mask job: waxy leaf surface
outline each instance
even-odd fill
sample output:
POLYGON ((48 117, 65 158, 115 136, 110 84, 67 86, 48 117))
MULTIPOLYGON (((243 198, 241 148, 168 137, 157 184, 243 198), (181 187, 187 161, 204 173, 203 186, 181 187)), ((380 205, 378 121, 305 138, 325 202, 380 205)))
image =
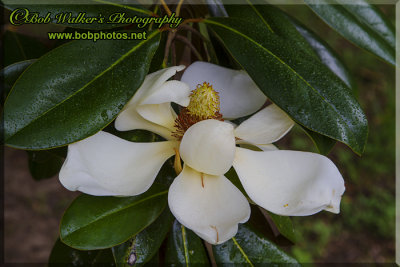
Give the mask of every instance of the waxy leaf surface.
POLYGON ((249 266, 255 266, 259 264, 286 264, 297 265, 297 261, 282 251, 275 245, 260 234, 252 229, 247 225, 239 224, 239 230, 235 237, 222 244, 213 247, 213 253, 218 266, 230 266, 233 264, 241 264, 249 266))
POLYGON ((138 196, 128 197, 116 197, 92 196, 83 194, 74 200, 74 201, 66 211, 62 219, 60 229, 60 236, 62 241, 66 244, 77 249, 88 250, 100 249, 112 247, 122 243, 140 232, 156 220, 167 205, 167 187, 155 183, 148 191, 138 196))
POLYGON ((77 267, 98 266, 111 267, 115 266, 115 265, 111 249, 98 250, 86 251, 78 250, 70 247, 61 242, 58 238, 49 256, 48 265, 50 267, 57 267, 62 266, 67 267, 77 267))
POLYGON ((178 264, 182 266, 189 266, 208 265, 209 263, 206 252, 205 248, 201 239, 193 232, 182 225, 178 221, 174 221, 173 225, 169 235, 168 240, 166 251, 166 257, 165 262, 168 264, 178 264))
POLYGON ((357 1, 357 4, 349 4, 350 2, 341 1, 313 0, 305 0, 309 7, 331 27, 344 37, 360 47, 376 55, 394 66, 396 64, 395 55, 395 33, 394 28, 391 23, 377 7, 370 4, 366 1, 362 0, 357 1))
POLYGON ((133 266, 142 264, 150 261, 157 252, 166 236, 172 224, 174 218, 168 208, 166 208, 163 213, 159 216, 157 220, 144 230, 139 233, 131 239, 126 242, 122 244, 112 248, 113 253, 117 267, 133 266))
POLYGON ((90 41, 74 41, 56 48, 39 59, 29 67, 17 81, 13 87, 6 101, 4 110, 4 135, 6 144, 13 147, 27 149, 46 149, 69 144, 91 136, 103 128, 115 118, 127 101, 131 98, 142 83, 148 71, 152 57, 158 45, 159 32, 149 33, 147 40, 118 40, 96 42, 90 41))

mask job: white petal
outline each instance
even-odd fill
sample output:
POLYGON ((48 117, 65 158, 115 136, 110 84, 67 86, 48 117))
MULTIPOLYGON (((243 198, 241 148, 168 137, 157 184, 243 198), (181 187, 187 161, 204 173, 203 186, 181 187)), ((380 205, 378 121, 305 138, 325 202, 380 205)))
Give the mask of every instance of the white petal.
MULTIPOLYGON (((142 85, 135 94, 133 98, 128 104, 139 103, 143 102, 147 98, 154 94, 158 94, 160 89, 171 88, 169 87, 163 87, 164 83, 178 72, 186 68, 182 65, 180 66, 175 66, 163 69, 153 73, 147 75, 142 85)), ((152 100, 152 104, 158 104, 163 102, 154 103, 156 102, 152 100)), ((171 100, 167 102, 172 102, 171 100)))
POLYGON ((248 119, 241 123, 235 130, 235 137, 237 137, 253 144, 270 144, 278 140, 282 137, 293 127, 294 123, 281 109, 274 104, 271 104, 265 108, 255 114, 248 119))
POLYGON ((206 62, 193 62, 185 71, 181 79, 181 80, 189 85, 190 89, 195 89, 197 85, 206 82, 210 83, 217 92, 219 92, 221 107, 221 112, 225 118, 237 118, 252 114, 260 108, 265 102, 267 98, 261 91, 245 71, 241 70, 235 70, 226 68, 206 62))
POLYGON ((169 190, 168 199, 170 210, 180 223, 192 230, 202 238, 212 244, 219 244, 224 242, 231 238, 236 234, 238 227, 238 223, 244 223, 249 219, 250 213, 250 207, 247 200, 239 190, 223 175, 218 176, 214 176, 203 174, 203 179, 201 178, 202 174, 185 165, 184 169, 178 177, 173 182, 169 190))
POLYGON ((187 84, 176 80, 166 82, 156 91, 140 102, 141 105, 148 104, 157 104, 162 103, 173 102, 178 104, 182 106, 186 106, 189 104, 190 100, 189 96, 191 92, 187 84))
POLYGON ((294 216, 302 216, 314 214, 322 210, 327 210, 335 213, 339 212, 341 197, 345 190, 343 178, 335 165, 326 157, 318 154, 306 152, 277 150, 273 151, 257 152, 241 148, 237 148, 233 165, 239 177, 244 188, 251 199, 256 203, 266 209, 276 214, 294 216))
POLYGON ((198 171, 214 175, 220 175, 226 173, 232 165, 235 152, 235 139, 233 133, 233 127, 231 124, 211 119, 207 120, 201 121, 191 126, 185 133, 182 139, 180 147, 180 155, 185 163, 198 171))
MULTIPOLYGON (((137 129, 141 129, 150 131, 158 134, 168 140, 175 139, 171 135, 171 129, 151 122, 143 118, 137 111, 136 107, 130 107, 126 109, 119 115, 115 121, 115 128, 119 131, 127 131, 137 129)), ((159 111, 159 109, 155 109, 154 108, 152 116, 156 118, 159 111)), ((169 127, 171 122, 165 124, 169 127)))
POLYGON ((73 191, 77 190, 88 194, 97 195, 113 195, 130 196, 140 194, 144 192, 150 187, 163 164, 166 160, 174 154, 174 148, 178 146, 178 142, 171 141, 152 143, 136 143, 127 141, 105 132, 99 132, 93 136, 76 143, 69 145, 67 158, 59 174, 60 182, 68 189, 73 191))
POLYGON ((137 107, 137 112, 145 119, 149 121, 158 125, 162 125, 163 127, 168 128, 171 132, 174 131, 174 126, 176 115, 176 114, 169 103, 164 103, 162 104, 155 104, 141 105, 137 107))
MULTIPOLYGON (((178 71, 184 70, 184 66, 176 66, 157 71, 157 72, 147 75, 143 83, 134 96, 124 107, 116 119, 115 124, 116 129, 120 131, 124 131, 138 129, 152 130, 158 127, 153 124, 158 124, 158 120, 153 121, 151 120, 164 115, 161 113, 156 113, 157 109, 155 109, 147 119, 140 116, 137 112, 138 107, 143 104, 160 104, 164 103, 175 102, 181 105, 188 105, 190 91, 187 85, 179 81, 166 81, 178 71)), ((165 124, 161 124, 162 127, 155 132, 163 136, 168 135, 169 137, 171 132, 165 133, 166 129, 162 128, 168 128, 174 121, 168 120, 165 124)))

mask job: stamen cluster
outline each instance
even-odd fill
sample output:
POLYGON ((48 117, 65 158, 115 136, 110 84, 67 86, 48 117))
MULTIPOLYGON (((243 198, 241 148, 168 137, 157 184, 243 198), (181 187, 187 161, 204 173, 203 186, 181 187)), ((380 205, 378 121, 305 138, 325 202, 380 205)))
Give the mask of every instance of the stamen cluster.
POLYGON ((223 121, 222 116, 220 112, 220 104, 219 95, 208 82, 203 82, 203 84, 197 85, 196 89, 192 91, 190 97, 190 101, 189 105, 181 110, 178 116, 175 120, 175 124, 174 126, 176 130, 173 132, 172 136, 178 138, 176 139, 181 140, 183 136, 187 129, 196 123, 203 120, 212 119, 223 121))

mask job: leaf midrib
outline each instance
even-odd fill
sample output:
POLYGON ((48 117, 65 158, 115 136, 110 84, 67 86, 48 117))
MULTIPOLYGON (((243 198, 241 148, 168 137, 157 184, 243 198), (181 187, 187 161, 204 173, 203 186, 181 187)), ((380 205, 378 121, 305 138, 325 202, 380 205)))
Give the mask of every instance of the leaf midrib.
POLYGON ((72 235, 72 234, 85 228, 91 225, 92 224, 100 221, 106 217, 111 216, 117 213, 121 212, 125 210, 133 207, 143 202, 148 200, 165 194, 168 193, 168 189, 164 191, 160 192, 142 199, 136 202, 134 202, 120 209, 112 210, 110 212, 102 214, 101 216, 97 217, 93 220, 89 222, 81 227, 77 228, 72 231, 68 232, 67 234, 63 236, 65 238, 72 235))
POLYGON ((232 239, 232 240, 244 258, 248 264, 252 267, 254 267, 253 263, 250 260, 247 255, 237 241, 233 236, 232 239))
POLYGON ((357 140, 357 139, 349 126, 346 122, 347 121, 342 118, 342 116, 331 103, 328 102, 315 88, 307 82, 304 78, 288 65, 281 59, 273 53, 254 40, 248 36, 226 25, 213 21, 206 19, 205 22, 207 23, 214 24, 221 27, 225 28, 239 35, 253 43, 257 46, 264 50, 269 54, 279 61, 279 62, 285 66, 297 76, 309 87, 326 103, 330 106, 332 110, 336 113, 342 122, 346 127, 352 135, 354 141, 360 148, 360 145, 357 140))
POLYGON ((138 49, 155 36, 160 33, 158 31, 154 31, 151 35, 148 36, 148 39, 144 40, 124 54, 114 62, 106 69, 104 70, 99 74, 95 76, 95 77, 80 88, 63 100, 44 112, 39 116, 38 116, 32 120, 22 127, 16 130, 12 135, 8 136, 6 140, 9 140, 18 133, 36 121, 44 116, 51 111, 64 103, 79 93, 91 84, 96 80, 111 70, 132 53, 138 49))

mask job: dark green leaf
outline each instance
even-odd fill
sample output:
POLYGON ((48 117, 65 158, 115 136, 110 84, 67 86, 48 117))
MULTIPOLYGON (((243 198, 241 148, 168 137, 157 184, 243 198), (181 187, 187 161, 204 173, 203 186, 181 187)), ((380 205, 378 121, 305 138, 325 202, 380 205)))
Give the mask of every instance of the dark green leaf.
POLYGON ((11 91, 5 104, 4 121, 4 134, 6 144, 13 147, 28 149, 43 149, 57 147, 81 140, 94 134, 103 128, 115 118, 125 104, 133 95, 142 83, 148 70, 151 59, 158 45, 159 32, 149 33, 147 40, 127 40, 94 42, 90 41, 76 41, 68 43, 53 50, 31 65, 17 81, 11 91))
POLYGON ((61 239, 65 244, 78 249, 89 250, 107 248, 123 243, 133 236, 140 232, 154 221, 159 216, 166 206, 167 202, 167 191, 166 187, 155 183, 148 191, 138 196, 130 197, 101 197, 86 195, 82 195, 75 199, 74 201, 66 211, 62 219, 60 229, 60 235, 61 239))
POLYGON ((73 267, 100 266, 115 266, 115 265, 112 253, 110 249, 101 250, 85 251, 77 250, 72 248, 68 246, 63 243, 58 239, 55 244, 51 252, 48 263, 48 267, 60 267, 58 266, 67 267, 73 267))
POLYGON ((206 21, 232 55, 243 67, 269 99, 280 107, 298 123, 311 130, 346 144, 359 154, 363 153, 368 130, 366 118, 361 108, 345 84, 316 58, 300 51, 296 48, 269 31, 261 25, 234 18, 211 18, 206 21))
POLYGON ((61 166, 62 166, 67 153, 66 146, 61 148, 53 149, 49 150, 31 151, 27 151, 28 155, 28 159, 29 169, 32 176, 35 180, 39 180, 53 177, 55 175, 60 171, 61 166))
MULTIPOLYGON (((318 56, 322 63, 326 65, 329 69, 345 82, 347 86, 351 86, 351 78, 346 68, 331 48, 316 36, 315 36, 303 26, 299 31, 300 24, 298 21, 297 23, 281 10, 271 5, 252 5, 249 0, 249 5, 245 6, 241 5, 232 5, 227 7, 230 17, 245 17, 252 20, 255 23, 262 25, 271 32, 277 35, 287 41, 293 46, 297 46, 299 50, 302 50, 309 55, 313 57, 318 56)), ((303 128, 307 133, 321 154, 327 155, 335 145, 336 141, 327 137, 303 128)))
POLYGON ((234 168, 232 166, 228 172, 224 174, 243 194, 245 197, 249 198, 245 190, 242 185, 238 176, 234 168))
POLYGON ((364 49, 374 54, 393 65, 395 65, 395 37, 394 28, 388 19, 381 13, 379 9, 365 1, 359 0, 356 5, 340 4, 343 1, 311 0, 305 0, 309 7, 331 27, 347 39, 364 49))
POLYGON ((7 51, 4 55, 4 66, 8 66, 16 62, 23 61, 30 59, 38 58, 47 52, 48 49, 40 42, 38 40, 31 37, 10 31, 6 31, 2 38, 3 38, 2 42, 3 48, 7 51))
POLYGON ((226 6, 230 17, 242 18, 246 17, 248 21, 249 19, 255 24, 259 24, 272 33, 273 33, 285 40, 289 41, 293 45, 297 46, 298 48, 303 49, 303 52, 307 53, 312 56, 316 56, 314 52, 308 42, 304 39, 284 13, 279 9, 271 5, 252 5, 249 0, 247 1, 250 5, 236 5, 226 6))
POLYGON ((330 138, 323 135, 317 133, 305 128, 306 127, 301 126, 301 127, 310 138, 314 144, 320 154, 324 155, 328 155, 335 145, 336 144, 336 140, 330 138))
POLYGON ((112 249, 116 264, 118 267, 129 266, 133 266, 137 264, 145 263, 152 259, 152 257, 156 254, 167 234, 172 224, 174 218, 168 208, 164 210, 164 211, 155 222, 154 221, 151 225, 131 239, 126 242, 122 244, 112 248, 112 249))
POLYGON ((337 54, 328 44, 309 29, 302 24, 298 21, 293 18, 290 18, 292 22, 300 33, 307 41, 313 49, 320 59, 323 64, 324 64, 344 82, 349 88, 353 89, 353 93, 354 92, 356 85, 353 80, 349 71, 337 54))
POLYGON ((272 32, 302 49, 311 56, 317 55, 320 60, 334 73, 345 82, 348 87, 352 88, 355 86, 352 80, 349 72, 339 57, 330 46, 298 21, 285 13, 278 8, 270 5, 257 5, 241 6, 233 5, 228 8, 231 16, 238 17, 244 16, 244 12, 246 13, 246 17, 250 17, 254 22, 263 24, 272 32))
MULTIPOLYGON (((39 13, 40 17, 45 17, 49 12, 51 20, 50 23, 83 29, 108 29, 127 25, 128 24, 116 23, 110 23, 109 17, 114 14, 125 13, 124 18, 137 16, 140 17, 145 17, 151 15, 150 11, 131 1, 132 4, 128 5, 113 3, 112 0, 93 0, 86 3, 82 3, 77 4, 77 1, 71 0, 62 1, 60 0, 50 2, 52 3, 41 4, 34 0, 30 1, 25 1, 22 7, 27 9, 32 13, 39 13), (75 23, 85 19, 89 19, 91 18, 97 18, 91 23, 75 23), (59 14, 63 14, 59 17, 55 17, 59 14), (102 23, 100 18, 104 19, 102 23), (70 23, 68 23, 68 19, 70 19, 70 23)), ((6 8, 13 10, 17 8, 21 8, 21 5, 17 5, 13 3, 11 4, 6 4, 6 8)))
POLYGON ((26 68, 36 61, 36 59, 33 59, 29 60, 21 61, 10 65, 3 69, 3 70, 0 74, 0 80, 3 81, 3 86, 5 87, 2 87, 3 92, 1 92, 4 97, 6 97, 9 93, 12 87, 21 74, 26 70, 26 68))
POLYGON ((205 248, 201 239, 194 233, 190 230, 186 228, 177 221, 175 221, 173 225, 172 229, 169 235, 168 240, 166 254, 166 263, 181 266, 187 266, 208 265, 209 263, 206 252, 205 248))
POLYGON ((230 266, 233 264, 244 264, 248 266, 253 266, 257 264, 296 264, 297 261, 282 251, 275 245, 247 225, 240 224, 238 232, 235 237, 220 245, 213 246, 213 253, 216 261, 219 266, 230 266))
MULTIPOLYGON (((268 214, 281 234, 294 243, 296 242, 296 238, 293 225, 291 220, 290 217, 277 215, 270 212, 268 212, 268 214)), ((266 212, 265 210, 262 211, 266 212)))
POLYGON ((165 47, 167 39, 167 33, 161 33, 160 44, 153 57, 150 67, 149 72, 152 73, 157 71, 161 69, 162 68, 161 66, 163 62, 165 50, 165 47))

